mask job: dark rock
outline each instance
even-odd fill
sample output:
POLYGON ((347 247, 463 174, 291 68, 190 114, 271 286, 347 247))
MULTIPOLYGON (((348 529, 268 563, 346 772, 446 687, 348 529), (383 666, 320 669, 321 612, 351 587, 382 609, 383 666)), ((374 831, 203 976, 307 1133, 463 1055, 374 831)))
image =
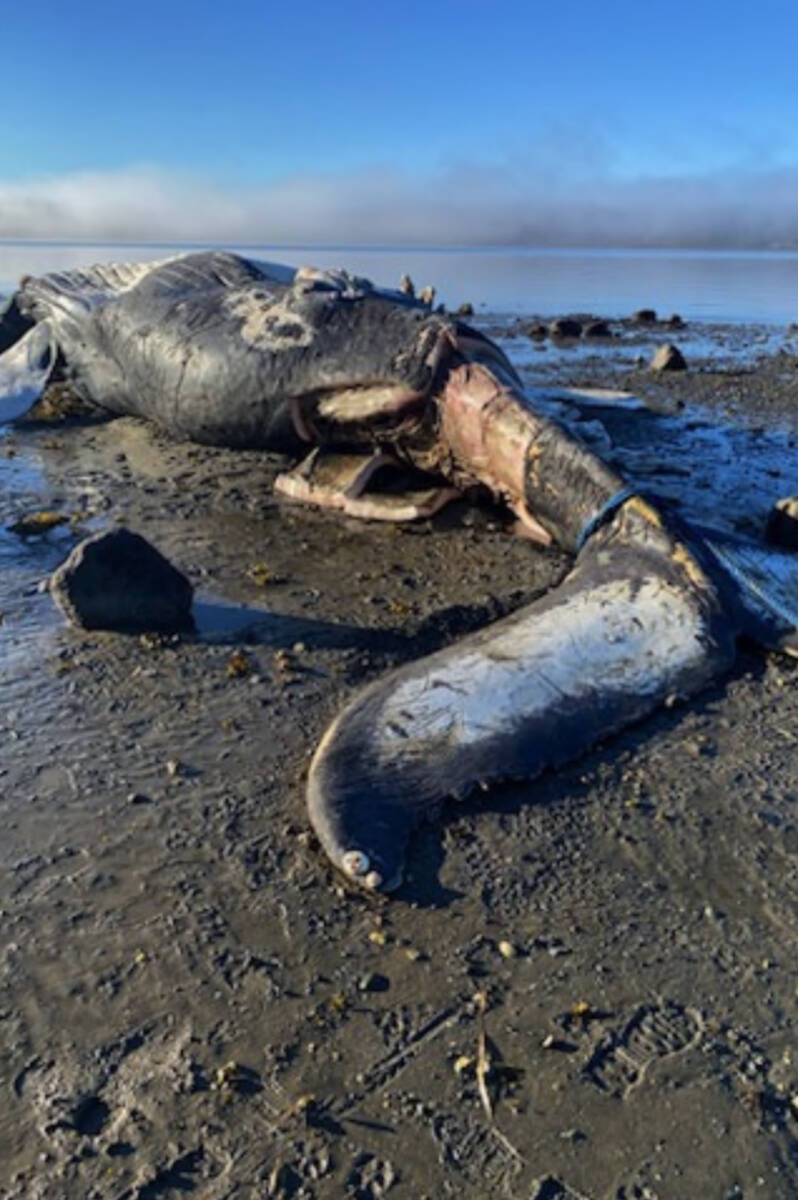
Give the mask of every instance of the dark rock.
POLYGON ((632 321, 637 324, 648 325, 657 323, 657 315, 654 309, 645 308, 636 311, 632 317, 632 321))
POLYGON ((105 629, 123 632, 173 632, 191 627, 192 584, 141 536, 126 529, 121 528, 96 535, 81 542, 53 574, 50 581, 50 590, 57 604, 73 624, 86 629, 105 629))
POLYGON ((549 327, 549 332, 552 338, 566 339, 567 338, 579 338, 582 332, 582 323, 574 318, 562 317, 552 321, 549 327))
POLYGON ((464 302, 457 308, 455 315, 459 317, 472 317, 474 314, 474 307, 472 303, 468 302, 464 302))
POLYGON ((544 340, 548 334, 547 326, 541 322, 536 322, 526 327, 526 332, 527 336, 534 340, 544 340))
POLYGON ((145 805, 151 803, 151 800, 149 796, 140 792, 133 792, 128 794, 127 799, 127 803, 134 805, 145 805))
POLYGON ((656 372, 669 371, 679 371, 687 369, 687 364, 680 350, 675 345, 668 343, 659 347, 653 356, 649 364, 649 369, 656 372))
POLYGON ((786 497, 779 500, 773 507, 768 517, 765 533, 765 540, 774 545, 779 546, 785 549, 794 550, 798 549, 798 497, 786 497))
POLYGON ((613 336, 609 325, 605 320, 598 319, 587 322, 583 328, 583 337, 588 338, 607 339, 613 336))
POLYGON ((0 303, 0 354, 16 343, 35 323, 34 319, 20 309, 18 296, 13 296, 5 303, 0 303))
POLYGON ((673 330, 680 330, 686 328, 686 323, 682 317, 678 314, 674 313, 669 316, 665 322, 666 327, 673 330))
POLYGON ((358 987, 361 992, 371 992, 376 993, 388 991, 390 983, 387 977, 379 973, 373 972, 369 972, 359 980, 358 987))

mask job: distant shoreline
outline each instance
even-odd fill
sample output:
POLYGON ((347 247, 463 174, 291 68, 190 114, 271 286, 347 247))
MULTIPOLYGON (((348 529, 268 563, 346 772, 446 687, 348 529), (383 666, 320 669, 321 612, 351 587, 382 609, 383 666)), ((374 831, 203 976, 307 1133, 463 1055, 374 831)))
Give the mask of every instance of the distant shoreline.
POLYGON ((0 236, 0 246, 15 247, 128 247, 200 250, 215 248, 236 250, 243 248, 279 251, 363 252, 389 254, 427 253, 486 254, 509 254, 553 256, 587 255, 599 257, 648 257, 793 258, 798 259, 798 245, 754 247, 750 246, 654 245, 619 244, 599 245, 588 243, 553 244, 537 243, 386 243, 321 241, 291 242, 239 239, 222 239, 138 238, 105 236, 36 238, 0 236))
POLYGON ((386 287, 396 287, 402 275, 408 274, 418 287, 435 286, 436 301, 453 310, 468 302, 476 313, 529 317, 590 312, 614 320, 646 307, 666 316, 678 312, 685 320, 705 323, 789 326, 798 319, 795 282, 798 277, 798 251, 548 247, 522 246, 388 246, 318 243, 269 244, 265 243, 137 242, 0 239, 0 293, 12 292, 21 276, 84 268, 101 261, 156 260, 183 253, 224 250, 275 263, 346 269, 386 287))

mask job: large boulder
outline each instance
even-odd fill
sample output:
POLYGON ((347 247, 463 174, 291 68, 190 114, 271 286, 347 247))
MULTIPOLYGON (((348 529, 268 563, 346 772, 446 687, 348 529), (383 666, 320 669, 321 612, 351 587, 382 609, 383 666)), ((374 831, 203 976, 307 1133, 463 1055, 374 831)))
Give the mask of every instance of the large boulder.
POLYGON ((155 631, 169 633, 192 628, 191 608, 193 589, 188 579, 143 537, 124 527, 93 536, 79 543, 52 575, 49 586, 54 599, 72 624, 85 629, 102 629, 123 632, 155 631))

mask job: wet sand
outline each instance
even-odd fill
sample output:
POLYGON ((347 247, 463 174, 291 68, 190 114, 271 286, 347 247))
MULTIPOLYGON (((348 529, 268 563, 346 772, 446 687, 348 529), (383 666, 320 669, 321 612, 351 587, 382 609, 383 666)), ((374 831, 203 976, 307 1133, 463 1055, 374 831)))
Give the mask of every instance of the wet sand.
MULTIPOLYGON (((795 1020, 798 979, 798 673, 794 661, 746 648, 732 676, 688 705, 674 707, 535 784, 512 784, 456 806, 413 839, 408 881, 390 901, 352 892, 331 872, 307 828, 302 781, 323 728, 361 682, 529 599, 561 578, 567 560, 508 535, 501 513, 462 505, 417 528, 364 525, 274 502, 270 486, 280 460, 170 443, 141 422, 20 427, 1 441, 4 475, 0 525, 35 507, 85 515, 80 523, 25 541, 2 534, 5 580, 2 636, 0 940, 0 1195, 6 1200, 158 1200, 186 1194, 209 1200, 511 1196, 523 1200, 787 1200, 798 1195, 798 1061, 795 1020), (202 636, 177 640, 74 633, 36 587, 83 531, 116 521, 144 533, 191 577, 205 603, 202 636), (221 600, 267 612, 245 638, 221 600)), ((626 387, 661 412, 687 421, 698 404, 750 431, 760 425, 798 435, 797 364, 788 340, 766 353, 699 357, 684 334, 688 373, 654 377, 621 354, 527 356, 529 383, 626 387)), ((772 498, 798 491, 798 460, 772 467, 772 498)), ((604 415, 612 442, 638 436, 644 417, 604 415)), ((764 507, 758 491, 747 516, 754 532, 764 507)))

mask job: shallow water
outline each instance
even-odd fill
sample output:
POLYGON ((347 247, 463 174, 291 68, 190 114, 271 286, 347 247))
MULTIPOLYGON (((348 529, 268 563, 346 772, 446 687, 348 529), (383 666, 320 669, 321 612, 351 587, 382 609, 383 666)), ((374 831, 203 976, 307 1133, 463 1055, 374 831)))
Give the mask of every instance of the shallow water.
POLYGON ((751 365, 756 359, 784 350, 792 353, 798 346, 798 337, 779 326, 766 323, 732 325, 703 322, 691 322, 675 332, 662 323, 652 326, 629 323, 611 325, 612 337, 605 339, 540 339, 527 336, 528 323, 521 319, 510 320, 477 314, 473 322, 499 342, 517 369, 556 374, 560 379, 570 371, 582 371, 592 365, 611 363, 626 369, 647 364, 658 346, 671 343, 677 344, 689 364, 700 360, 728 367, 751 365))
MULTIPOLYGON (((797 319, 798 252, 765 252, 586 250, 522 248, 380 248, 271 245, 229 247, 249 255, 298 265, 343 266, 386 286, 394 286, 407 271, 419 286, 435 285, 440 300, 453 307, 468 300, 479 310, 503 313, 539 314, 586 311, 617 318, 643 307, 653 307, 664 316, 676 311, 688 320, 785 325, 797 319)), ((11 290, 21 275, 115 260, 150 260, 198 247, 189 245, 86 243, 33 243, 0 241, 0 292, 11 290)))

